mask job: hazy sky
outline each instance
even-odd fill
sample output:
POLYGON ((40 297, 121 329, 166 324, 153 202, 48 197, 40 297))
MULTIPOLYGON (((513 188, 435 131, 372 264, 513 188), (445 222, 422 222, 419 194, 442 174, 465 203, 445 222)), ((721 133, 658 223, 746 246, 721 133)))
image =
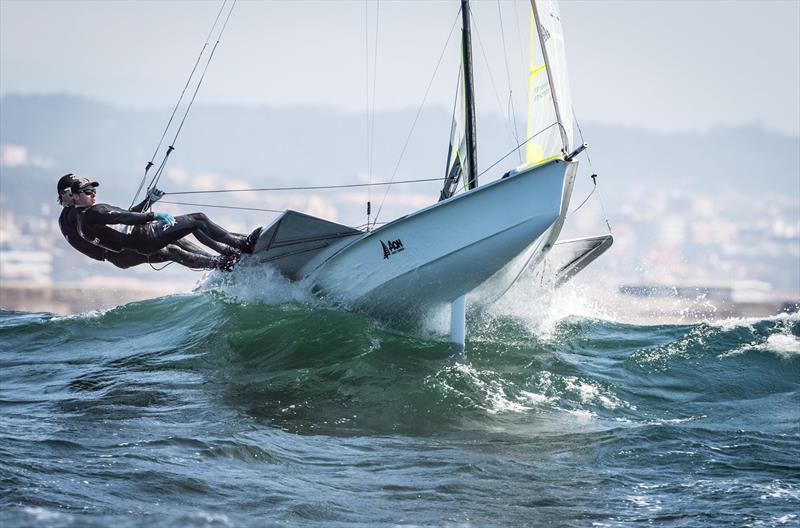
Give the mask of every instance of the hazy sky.
MULTIPOLYGON (((756 122, 785 133, 800 136, 800 1, 561 1, 575 110, 580 120, 627 125, 661 131, 704 130, 714 126, 756 122)), ((0 93, 70 93, 138 107, 169 107, 174 104, 222 2, 214 1, 34 1, 0 0, 0 93)), ((360 113, 366 108, 365 2, 239 1, 198 98, 199 103, 291 105, 326 105, 360 113)), ((379 10, 376 106, 379 110, 418 107, 458 10, 458 1, 369 1, 370 61, 374 51, 375 15, 379 10)), ((474 39, 479 113, 504 114, 509 90, 498 14, 501 10, 511 82, 518 111, 524 106, 529 4, 523 0, 473 1, 477 35, 474 39), (492 70, 489 76, 482 46, 492 70)), ((457 71, 457 31, 427 100, 450 109, 457 71)))

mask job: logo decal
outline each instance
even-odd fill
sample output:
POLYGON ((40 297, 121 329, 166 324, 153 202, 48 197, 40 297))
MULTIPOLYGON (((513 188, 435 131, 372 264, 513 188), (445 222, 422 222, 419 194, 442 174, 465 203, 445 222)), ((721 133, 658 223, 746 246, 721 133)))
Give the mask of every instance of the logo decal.
POLYGON ((399 239, 395 240, 391 240, 387 242, 381 241, 383 252, 384 259, 388 259, 390 255, 395 254, 404 250, 403 242, 399 239))

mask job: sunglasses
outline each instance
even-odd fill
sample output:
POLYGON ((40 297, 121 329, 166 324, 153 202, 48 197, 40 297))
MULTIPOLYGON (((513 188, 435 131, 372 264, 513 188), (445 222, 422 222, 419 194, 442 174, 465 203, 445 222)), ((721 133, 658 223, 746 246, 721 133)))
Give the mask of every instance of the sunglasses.
POLYGON ((79 193, 82 193, 89 196, 95 196, 96 194, 96 190, 92 188, 88 189, 84 189, 79 191, 79 193))

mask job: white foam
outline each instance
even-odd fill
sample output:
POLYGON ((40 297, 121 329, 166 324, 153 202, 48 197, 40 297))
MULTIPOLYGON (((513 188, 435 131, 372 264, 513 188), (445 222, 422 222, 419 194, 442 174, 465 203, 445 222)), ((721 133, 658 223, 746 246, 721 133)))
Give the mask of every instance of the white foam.
POLYGON ((784 334, 775 334, 769 336, 766 342, 763 343, 758 347, 763 350, 773 352, 781 356, 788 358, 796 355, 800 355, 800 339, 794 335, 784 334))
POLYGON ((759 499, 764 500, 776 499, 783 500, 796 500, 800 499, 800 489, 779 480, 775 480, 767 485, 756 485, 757 489, 762 492, 759 499))
POLYGON ((771 316, 761 317, 753 317, 731 318, 712 321, 706 321, 707 325, 717 327, 723 330, 731 330, 742 327, 747 328, 751 328, 757 323, 765 321, 773 321, 789 323, 794 322, 800 322, 800 311, 793 313, 782 313, 771 316))
POLYGON ((273 266, 239 266, 233 272, 227 273, 216 271, 208 272, 195 286, 194 291, 218 291, 224 294, 227 298, 237 302, 260 302, 266 304, 281 304, 291 302, 298 302, 306 304, 319 304, 318 298, 311 294, 307 284, 300 282, 294 282, 281 275, 273 266))
POLYGON ((792 357, 800 355, 800 338, 790 333, 787 328, 785 332, 769 335, 765 341, 751 343, 740 347, 721 356, 722 357, 727 357, 740 355, 748 351, 753 350, 768 352, 773 353, 784 359, 791 359, 792 357))
POLYGON ((582 404, 587 405, 599 405, 608 410, 613 410, 623 406, 627 406, 627 404, 614 395, 605 391, 600 387, 594 384, 580 380, 580 379, 572 376, 568 376, 564 378, 566 390, 577 394, 582 404))
POLYGON ((521 391, 517 396, 517 401, 526 401, 533 405, 544 405, 553 403, 555 399, 544 395, 527 391, 521 391))
MULTIPOLYGON (((527 411, 532 407, 520 403, 520 398, 516 398, 518 402, 510 399, 505 390, 502 380, 494 379, 482 380, 482 373, 470 365, 463 363, 459 363, 446 369, 458 374, 483 397, 483 401, 472 401, 475 405, 483 409, 490 414, 511 413, 519 413, 527 411)), ((459 390, 449 385, 445 379, 442 384, 446 391, 461 393, 459 390)))
POLYGON ((556 290, 540 285, 533 276, 525 276, 520 280, 502 297, 487 309, 489 317, 510 317, 522 321, 533 333, 544 339, 558 338, 556 331, 558 323, 570 317, 610 320, 614 320, 615 316, 605 308, 600 296, 601 292, 595 291, 591 287, 574 283, 568 283, 556 290))

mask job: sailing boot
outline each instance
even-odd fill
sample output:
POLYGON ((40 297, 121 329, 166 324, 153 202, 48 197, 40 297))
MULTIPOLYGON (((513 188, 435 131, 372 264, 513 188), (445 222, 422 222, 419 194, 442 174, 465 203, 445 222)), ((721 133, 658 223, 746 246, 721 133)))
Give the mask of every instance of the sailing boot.
POLYGON ((239 260, 241 254, 237 252, 236 254, 220 255, 214 258, 214 268, 224 272, 230 272, 234 270, 235 265, 239 260))
POLYGON ((261 233, 261 227, 258 227, 245 237, 244 237, 239 248, 242 253, 246 253, 250 254, 252 253, 259 238, 261 233))

